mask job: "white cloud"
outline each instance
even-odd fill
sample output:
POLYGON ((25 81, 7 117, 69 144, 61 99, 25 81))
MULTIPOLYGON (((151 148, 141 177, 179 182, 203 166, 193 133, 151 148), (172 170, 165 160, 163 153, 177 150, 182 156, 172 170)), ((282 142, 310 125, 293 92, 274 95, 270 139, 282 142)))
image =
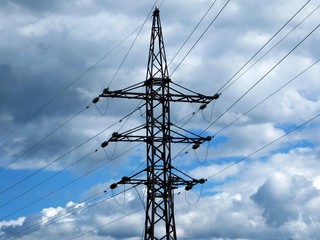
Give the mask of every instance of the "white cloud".
MULTIPOLYGON (((196 152, 183 153, 172 163, 176 167, 182 167, 194 178, 204 178, 211 176, 205 184, 200 201, 195 206, 187 204, 183 189, 176 197, 176 215, 178 238, 186 239, 318 239, 320 224, 318 209, 320 203, 319 148, 319 122, 316 120, 265 149, 216 175, 231 164, 280 137, 293 128, 319 113, 319 65, 316 65, 271 98, 217 135, 211 142, 208 151, 204 143, 196 152), (196 157, 203 161, 202 166, 195 161, 196 157)), ((0 107, 1 137, 31 115, 90 67, 108 51, 144 21, 153 2, 137 1, 111 1, 103 3, 94 0, 86 1, 31 1, 9 0, 0 2, 0 55, 1 96, 0 107)), ((38 224, 44 227, 20 239, 67 239, 92 230, 78 239, 136 239, 141 237, 144 224, 144 211, 129 214, 143 206, 135 191, 118 196, 118 203, 127 202, 121 207, 112 199, 91 208, 86 208, 90 203, 78 203, 82 197, 86 198, 109 188, 111 182, 115 182, 145 161, 145 150, 143 145, 118 158, 70 189, 70 198, 61 204, 67 197, 67 190, 28 210, 17 213, 13 220, 8 219, 0 221, 0 240, 38 224), (44 226, 56 217, 58 220, 53 225, 44 226), (64 218, 59 218, 71 211, 77 213, 64 218)), ((237 1, 232 1, 195 48, 172 76, 173 81, 203 94, 213 94, 304 4, 299 1, 271 1, 266 4, 256 1, 237 1)), ((1 175, 1 183, 9 180, 13 184, 28 172, 39 169, 115 122, 111 128, 48 168, 43 175, 30 179, 31 184, 36 184, 96 149, 116 131, 125 131, 144 122, 143 111, 134 113, 128 121, 117 122, 136 107, 137 102, 110 99, 107 114, 103 116, 92 106, 15 163, 1 175)), ((135 36, 136 32, 131 37, 41 112, 1 143, 0 156, 1 164, 6 165, 84 107, 109 84, 135 36)), ((245 97, 208 129, 204 135, 213 135, 222 128, 298 74, 317 59, 319 33, 314 33, 245 97)), ((213 107, 209 106, 202 112, 207 121, 213 108, 211 123, 252 86, 298 42, 318 24, 318 11, 222 94, 213 107)), ((212 1, 164 1, 160 11, 168 60, 169 62, 212 1)), ((115 90, 144 80, 151 24, 149 20, 111 86, 115 90)), ((100 148, 96 154, 63 172, 71 179, 88 173, 106 160, 106 156, 100 148)), ((171 72, 215 15, 224 2, 218 0, 216 5, 169 68, 171 72)), ((66 183, 65 174, 60 174, 43 189, 15 201, 19 207, 33 201, 44 191, 49 192, 66 183)), ((185 104, 172 106, 172 120, 176 121, 197 110, 199 105, 185 104)), ((183 127, 201 131, 209 126, 199 112, 183 127)), ((281 37, 293 28, 300 20, 317 6, 311 2, 281 33, 281 37)), ((131 148, 131 144, 111 143, 106 150, 108 154, 117 156, 131 148)), ((200 187, 196 186, 186 196, 190 203, 197 202, 200 187)), ((16 210, 16 205, 10 204, 0 210, 1 217, 16 210)), ((4 201, 11 199, 18 190, 14 188, 1 196, 4 201)), ((183 147, 172 144, 172 157, 183 147)), ((106 109, 106 99, 101 99, 98 105, 102 110, 106 109)), ((20 187, 23 191, 32 186, 29 182, 20 187)), ((278 36, 268 47, 276 43, 278 36)))

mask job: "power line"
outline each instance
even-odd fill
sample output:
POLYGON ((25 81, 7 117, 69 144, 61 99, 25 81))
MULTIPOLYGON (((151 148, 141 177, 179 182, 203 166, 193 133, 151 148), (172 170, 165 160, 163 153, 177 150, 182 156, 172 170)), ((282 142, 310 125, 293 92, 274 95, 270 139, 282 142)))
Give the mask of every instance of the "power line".
POLYGON ((195 31, 199 26, 210 11, 215 4, 216 2, 216 0, 210 5, 210 6, 200 20, 194 28, 186 39, 183 43, 182 45, 175 54, 168 64, 169 67, 173 61, 177 56, 183 48, 185 45, 189 40, 195 31))
POLYGON ((24 178, 20 180, 14 184, 8 187, 3 190, 1 190, 0 194, 2 194, 6 192, 16 186, 35 175, 41 171, 47 168, 64 157, 68 155, 81 147, 90 141, 103 133, 117 124, 123 120, 130 116, 135 112, 139 110, 139 108, 137 108, 135 109, 124 117, 118 121, 114 123, 109 126, 91 137, 75 147, 67 152, 63 154, 59 157, 52 161, 47 164, 29 175, 24 178))
POLYGON ((289 24, 296 15, 297 17, 298 13, 312 0, 308 0, 291 18, 271 37, 254 55, 234 74, 218 91, 219 92, 240 72, 244 67, 248 65, 250 61, 258 55, 273 39, 289 24))
POLYGON ((172 77, 172 76, 177 69, 179 68, 182 63, 191 52, 208 30, 216 20, 228 4, 231 1, 229 0, 223 5, 223 6, 214 18, 207 27, 204 31, 192 46, 190 49, 182 59, 179 63, 174 69, 171 73, 170 77, 172 77))
MULTIPOLYGON (((50 217, 42 218, 42 220, 38 223, 33 224, 22 230, 17 232, 14 234, 7 237, 6 239, 9 239, 15 237, 22 237, 44 228, 52 224, 74 215, 78 213, 79 213, 79 209, 73 209, 67 211, 68 209, 63 210, 66 212, 62 215, 61 216, 59 211, 59 215, 54 217, 50 217)), ((87 204, 97 199, 102 195, 106 194, 105 190, 102 192, 98 193, 77 204, 78 205, 87 204), (94 200, 90 200, 91 197, 94 200)), ((82 210, 84 210, 94 206, 101 203, 108 198, 104 198, 104 199, 98 201, 81 209, 82 210)))
MULTIPOLYGON (((256 104, 240 116, 238 117, 228 124, 215 133, 212 137, 216 137, 216 136, 227 128, 229 127, 241 118, 246 115, 254 109, 270 98, 282 89, 295 80, 311 68, 320 62, 320 58, 313 63, 290 80, 284 84, 280 87, 265 98, 256 104)), ((190 144, 187 144, 178 154, 177 153, 173 159, 177 158, 181 153, 186 152, 186 154, 189 150, 186 151, 190 144)), ((191 118, 190 118, 183 124, 185 125, 191 118)), ((197 110, 197 112, 193 112, 192 116, 198 112, 197 110)))
POLYGON ((83 233, 78 235, 74 237, 69 239, 70 240, 76 239, 87 234, 95 231, 105 227, 112 224, 113 223, 117 222, 134 214, 143 210, 145 209, 143 208, 139 208, 141 209, 138 209, 128 214, 113 220, 96 228, 83 233))
MULTIPOLYGON (((75 208, 71 209, 71 211, 66 211, 68 209, 65 209, 65 212, 63 215, 58 215, 54 217, 48 217, 41 220, 41 222, 37 223, 34 224, 8 237, 7 239, 9 239, 13 237, 22 237, 30 234, 36 231, 38 231, 48 226, 63 220, 69 217, 79 213, 79 210, 83 211, 98 205, 119 195, 123 193, 122 191, 118 193, 113 196, 105 197, 99 200, 98 199, 99 197, 108 193, 108 191, 104 190, 105 191, 96 194, 84 200, 78 204, 76 205, 80 205, 85 204, 85 207, 79 208, 81 209, 75 208), (93 200, 87 201, 91 198, 93 198, 93 200)), ((127 189, 130 190, 131 188, 127 189)))
MULTIPOLYGON (((112 224, 113 223, 117 222, 132 215, 145 209, 145 207, 143 207, 125 215, 114 220, 110 221, 109 222, 99 226, 93 229, 80 234, 74 237, 69 239, 70 240, 76 239, 89 233, 91 233, 104 227, 112 224)), ((130 188, 130 189, 135 188, 135 186, 131 187, 130 188)))
MULTIPOLYGON (((228 111, 239 101, 246 95, 264 78, 277 66, 292 52, 307 38, 319 27, 319 25, 312 31, 302 40, 283 58, 272 68, 257 82, 243 95, 233 104, 221 115, 200 134, 203 134, 209 128, 228 111)), ((277 31, 277 32, 259 51, 249 60, 247 62, 228 82, 227 83, 232 80, 234 76, 236 76, 238 72, 239 72, 256 56, 272 39, 300 12, 306 5, 306 4, 311 1, 308 1, 298 12, 291 17, 289 21, 277 31)), ((183 150, 178 153, 172 160, 173 160, 180 154, 185 150, 187 149, 190 144, 187 145, 187 146, 183 148, 183 150)), ((184 124, 184 125, 191 120, 191 119, 199 110, 197 112, 193 112, 191 116, 184 124)), ((309 14, 302 22, 311 15, 314 11, 318 9, 319 6, 309 14)), ((223 87, 218 91, 219 92, 223 87)), ((298 25, 302 23, 300 21, 300 23, 298 25)), ((204 33, 201 35, 204 35, 205 31, 204 33)), ((191 52, 192 48, 191 50, 188 52, 191 52)), ((188 55, 184 56, 187 57, 187 56, 188 55)))
MULTIPOLYGON (((219 92, 246 66, 254 57, 258 55, 258 53, 262 51, 262 49, 270 43, 285 27, 286 26, 291 22, 293 18, 297 16, 300 11, 301 13, 302 9, 312 0, 309 0, 279 29, 259 50, 235 73, 227 82, 227 83, 222 86, 217 92, 219 92)), ((320 5, 319 5, 301 21, 287 34, 279 41, 266 53, 260 58, 252 65, 245 71, 247 71, 251 68, 259 61, 268 53, 274 48, 285 38, 299 26, 303 22, 320 7, 320 5)), ((200 111, 198 109, 197 111, 192 113, 192 116, 182 125, 184 125, 191 120, 196 113, 200 111)), ((179 50, 178 52, 179 52, 190 37, 194 31, 196 29, 194 29, 182 46, 179 50)), ((215 2, 210 6, 210 7, 206 13, 196 27, 197 27, 214 4, 215 2)), ((243 72, 235 81, 234 81, 226 88, 222 91, 225 91, 232 84, 244 74, 243 72)), ((209 25, 207 29, 206 30, 211 26, 209 25)), ((170 64, 173 61, 171 60, 170 64)), ((191 48, 189 52, 192 50, 191 48)), ((176 55, 173 57, 176 57, 177 53, 176 55)), ((187 56, 188 55, 184 56, 187 57, 187 56)), ((203 34, 204 35, 205 31, 203 34)))
POLYGON ((43 142, 48 138, 51 136, 60 129, 70 122, 84 111, 89 108, 91 104, 89 104, 89 105, 82 109, 76 114, 70 118, 47 135, 39 141, 34 144, 26 150, 23 152, 9 163, 4 167, 0 169, 0 173, 4 170, 6 169, 18 160, 23 156, 32 150, 43 142))
POLYGON ((29 117, 27 118, 10 131, 3 137, 1 138, 0 142, 4 141, 7 138, 24 125, 37 115, 52 103, 58 98, 68 89, 72 86, 95 67, 103 60, 115 50, 120 46, 128 39, 139 29, 141 28, 141 25, 140 25, 122 40, 117 44, 90 67, 81 74, 73 81, 65 87, 56 95, 41 107, 37 110, 29 117))
MULTIPOLYGON (((258 59, 249 67, 235 79, 227 86, 225 85, 229 82, 253 59, 257 54, 257 53, 261 51, 275 35, 271 38, 269 40, 251 59, 238 71, 237 72, 227 83, 223 85, 223 86, 219 91, 223 92, 225 91, 240 78, 254 66, 263 58, 269 53, 277 46, 287 37, 296 29, 307 19, 317 10, 319 9, 320 5, 319 5, 302 20, 293 28, 284 36, 275 44, 264 54, 258 59), (223 87, 226 86, 225 88, 223 87), (222 89, 223 88, 225 89, 222 89)), ((289 20, 291 21, 293 17, 289 20)), ((301 9, 299 11, 303 9, 301 7, 301 9)), ((289 22, 285 23, 288 24, 289 22)))
POLYGON ((82 160, 84 159, 93 153, 98 151, 98 149, 95 150, 84 155, 84 156, 70 164, 52 175, 41 181, 32 187, 20 193, 14 197, 9 200, 8 200, 4 203, 0 205, 0 208, 2 208, 7 205, 11 203, 22 196, 38 187, 49 180, 55 177, 64 171, 78 163, 82 160))
MULTIPOLYGON (((247 91, 233 104, 226 110, 211 124, 201 133, 203 133, 207 130, 215 123, 227 112, 239 101, 248 93, 267 75, 278 65, 293 51, 310 35, 319 27, 319 25, 312 31, 300 42, 282 59, 271 69, 254 85, 247 91)), ((232 80, 252 59, 273 39, 296 15, 311 1, 309 0, 308 2, 303 5, 304 6, 300 8, 298 12, 293 15, 286 23, 286 24, 281 27, 273 37, 268 40, 268 42, 261 47, 258 52, 257 52, 239 69, 227 83, 220 88, 217 92, 220 92, 226 84, 232 80)), ((319 6, 315 9, 304 18, 294 29, 289 32, 290 33, 295 29, 304 21, 314 12, 319 8, 319 6)), ((189 145, 185 146, 173 159, 174 159, 188 148, 189 145)), ((192 119, 193 117, 199 110, 198 111, 193 113, 191 117, 184 123, 184 125, 192 119)), ((277 44, 279 44, 279 42, 283 40, 282 38, 277 44)), ((284 38, 288 35, 290 34, 287 34, 284 38)), ((258 61, 262 59, 260 57, 260 59, 258 61)))
MULTIPOLYGON (((159 0, 157 0, 152 7, 146 19, 145 20, 142 25, 141 25, 132 32, 124 39, 121 41, 113 48, 94 64, 77 78, 71 83, 68 85, 61 91, 52 99, 35 113, 21 125, 23 125, 30 120, 36 115, 53 102, 69 88, 79 80, 87 73, 92 69, 106 57, 118 47, 126 40, 135 32, 139 29, 139 31, 122 61, 112 79, 109 85, 109 87, 114 80, 122 66, 125 60, 130 52, 138 37, 142 29, 146 22, 150 17, 152 10, 158 1, 159 0)), ((63 123, 57 128, 51 132, 46 136, 26 150, 13 160, 4 167, 0 168, 0 172, 6 169, 19 159, 24 155, 29 152, 40 144, 64 126, 71 121, 86 109, 90 108, 88 107, 93 103, 91 103, 79 112, 63 123)), ((19 124, 18 128, 17 128, 12 131, 7 135, 0 141, 1 142, 10 135, 17 129, 21 126, 19 124)), ((161 6, 162 4, 164 0, 162 0, 161 6)))
POLYGON ((320 117, 320 114, 317 114, 317 115, 304 122, 298 126, 284 134, 277 138, 265 145, 259 148, 248 155, 231 164, 206 178, 209 179, 232 167, 233 166, 245 160, 255 154, 268 147, 278 141, 285 137, 301 128, 307 124, 311 122, 317 118, 320 117))
MULTIPOLYGON (((131 50, 137 39, 143 27, 150 16, 151 10, 143 24, 136 29, 107 53, 93 65, 72 82, 68 85, 53 98, 46 104, 37 111, 29 118, 13 130, 3 138, 0 142, 9 136, 14 132, 20 127, 30 120, 36 115, 53 102, 69 88, 79 80, 87 73, 92 69, 106 57, 118 47, 133 34, 136 30, 140 28, 140 29, 124 58, 117 70, 109 85, 110 86, 123 64, 126 58, 131 50)), ((0 174, 2 170, 6 169, 24 155, 29 152, 56 132, 64 126, 71 121, 86 109, 88 109, 91 104, 83 109, 75 115, 69 119, 53 131, 39 141, 33 145, 4 167, 0 169, 0 174)), ((84 144, 93 139, 94 138, 90 138, 90 139, 86 141, 70 151, 63 155, 59 158, 41 168, 14 184, 1 191, 0 194, 1 194, 7 191, 41 171, 72 152, 84 144)), ((153 9, 158 0, 154 4, 152 8, 153 9)), ((162 0, 161 6, 162 4, 164 0, 162 0)), ((20 197, 23 194, 19 194, 20 197)))
POLYGON ((202 134, 206 131, 214 124, 224 115, 234 106, 245 96, 255 87, 269 74, 285 59, 297 48, 314 32, 319 28, 320 24, 319 24, 308 34, 293 48, 283 57, 266 73, 253 85, 242 95, 228 108, 214 121, 204 130, 203 130, 201 134, 202 134))
POLYGON ((304 73, 314 66, 318 63, 319 63, 320 59, 319 59, 312 64, 302 71, 297 75, 293 78, 284 84, 279 88, 273 92, 265 98, 256 104, 240 116, 238 117, 234 120, 225 126, 215 133, 215 136, 229 127, 234 123, 250 112, 257 107, 270 98, 285 87, 299 77, 304 73))
POLYGON ((129 48, 124 57, 115 73, 110 82, 108 86, 109 88, 111 84, 112 84, 121 68, 123 65, 125 61, 132 49, 143 28, 148 19, 150 19, 152 12, 158 1, 159 0, 156 0, 148 14, 147 17, 141 26, 137 34, 129 48))
MULTIPOLYGON (((250 154, 243 158, 233 163, 219 171, 206 178, 209 179, 217 175, 226 170, 250 157, 260 151, 275 143, 276 142, 285 137, 301 128, 307 124, 311 122, 320 116, 320 114, 319 114, 315 116, 306 121, 288 132, 277 138, 260 148, 259 148, 250 154)), ((116 221, 118 221, 128 216, 144 209, 145 208, 142 208, 130 214, 103 225, 99 226, 99 227, 72 238, 70 239, 75 239, 80 237, 91 232, 99 229, 116 221)), ((54 220, 52 223, 56 221, 58 220, 54 220)), ((318 61, 316 63, 320 61, 318 59, 318 61)), ((306 71, 305 69, 304 73, 306 71)), ((12 237, 11 235, 10 239, 12 237)), ((312 65, 313 66, 315 63, 312 65)), ((311 66, 308 68, 309 69, 311 66)))
MULTIPOLYGON (((243 158, 237 161, 223 169, 209 176, 209 177, 206 178, 209 179, 215 176, 228 169, 242 161, 252 156, 253 155, 269 146, 283 138, 295 131, 296 131, 304 126, 314 120, 320 116, 320 114, 319 114, 315 116, 306 121, 302 124, 272 141, 243 158)), ((93 232, 102 228, 113 223, 131 215, 144 209, 145 208, 141 208, 141 209, 135 211, 131 213, 112 221, 100 226, 96 228, 76 236, 72 238, 69 240, 76 239, 89 233, 93 232)), ((197 203, 199 200, 198 198, 197 203)))
MULTIPOLYGON (((20 208, 9 214, 8 214, 0 219, 0 221, 1 221, 33 205, 48 197, 57 192, 79 180, 92 173, 109 163, 114 160, 137 147, 137 146, 141 144, 138 144, 133 147, 118 155, 112 159, 107 160, 109 161, 104 162, 96 167, 75 179, 65 184, 53 191, 43 196, 20 208)), ((95 150, 90 153, 90 154, 96 152, 96 150, 95 150)))
MULTIPOLYGON (((220 133, 244 116, 260 105, 264 102, 270 98, 289 84, 295 80, 311 68, 320 62, 320 59, 317 60, 302 71, 294 77, 280 87, 265 98, 256 104, 240 116, 238 117, 234 120, 218 131, 217 131, 213 137, 217 136, 220 133)), ((177 158, 179 155, 187 149, 189 145, 188 145, 182 149, 173 159, 177 158)), ((231 167, 237 163, 238 162, 234 163, 222 170, 223 171, 231 167)), ((318 115, 310 120, 310 121, 308 119, 307 123, 311 121, 318 117, 319 117, 320 114, 318 115)), ((306 123, 305 123, 300 126, 299 126, 294 130, 296 130, 305 125, 306 123)), ((251 156, 252 155, 245 157, 244 159, 240 159, 239 162, 240 162, 247 158, 251 156)), ((284 134, 287 135, 292 132, 288 132, 290 133, 284 134)), ((261 149, 261 150, 266 147, 268 146, 266 146, 261 149)), ((218 174, 221 172, 219 171, 217 174, 218 174)), ((281 138, 285 136, 280 137, 281 138)))

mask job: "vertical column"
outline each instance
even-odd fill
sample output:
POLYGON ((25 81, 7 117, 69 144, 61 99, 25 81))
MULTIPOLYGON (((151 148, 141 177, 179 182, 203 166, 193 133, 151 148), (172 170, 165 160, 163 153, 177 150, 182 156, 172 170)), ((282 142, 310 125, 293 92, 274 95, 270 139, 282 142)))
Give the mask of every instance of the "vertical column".
POLYGON ((149 52, 147 75, 145 84, 146 88, 146 104, 147 148, 147 202, 145 228, 145 239, 176 239, 176 233, 174 217, 173 193, 171 177, 171 155, 170 110, 169 87, 170 82, 167 65, 159 13, 159 9, 155 9, 153 15, 152 29, 149 52))

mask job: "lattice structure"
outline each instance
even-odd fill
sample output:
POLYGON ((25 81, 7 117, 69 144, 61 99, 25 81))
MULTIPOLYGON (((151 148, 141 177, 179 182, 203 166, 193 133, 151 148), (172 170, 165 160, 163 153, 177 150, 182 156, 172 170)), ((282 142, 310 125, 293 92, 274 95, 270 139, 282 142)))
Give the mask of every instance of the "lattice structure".
POLYGON ((110 139, 100 145, 103 147, 107 146, 109 142, 123 141, 124 142, 145 142, 147 155, 146 167, 141 171, 131 176, 125 176, 118 182, 111 185, 111 189, 116 188, 118 184, 130 184, 135 185, 144 184, 147 189, 146 209, 144 239, 150 239, 154 240, 163 239, 177 239, 174 212, 174 190, 179 186, 185 186, 185 190, 189 190, 198 183, 202 184, 207 180, 203 179, 195 179, 174 168, 171 163, 171 143, 186 143, 193 144, 194 149, 204 142, 211 140, 211 137, 202 137, 180 128, 174 131, 175 126, 170 122, 170 102, 181 102, 200 103, 204 106, 213 100, 218 99, 219 93, 212 96, 205 96, 175 84, 175 89, 170 86, 172 82, 169 76, 160 19, 159 10, 156 8, 153 13, 153 18, 146 80, 142 82, 121 90, 112 91, 105 89, 101 95, 93 100, 94 104, 98 101, 100 97, 133 99, 141 99, 145 100, 146 112, 146 123, 137 127, 121 133, 115 132, 110 139), (143 172, 147 173, 145 179, 141 179, 135 178, 143 172))

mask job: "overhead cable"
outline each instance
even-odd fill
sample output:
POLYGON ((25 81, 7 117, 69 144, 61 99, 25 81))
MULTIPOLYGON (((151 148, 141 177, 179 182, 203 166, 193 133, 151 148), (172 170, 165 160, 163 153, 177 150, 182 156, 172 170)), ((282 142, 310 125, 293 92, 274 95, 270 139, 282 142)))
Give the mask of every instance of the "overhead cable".
POLYGON ((126 59, 131 51, 143 28, 148 19, 150 19, 152 13, 158 1, 159 0, 156 0, 148 14, 147 17, 141 26, 136 36, 130 46, 124 57, 115 73, 110 82, 108 86, 109 88, 111 84, 112 84, 121 68, 123 65, 126 59))
POLYGON ((57 99, 67 90, 77 82, 84 76, 100 63, 103 60, 132 36, 137 30, 141 28, 142 24, 128 35, 106 53, 97 61, 91 66, 76 78, 76 79, 66 86, 51 99, 41 107, 37 110, 30 116, 20 123, 3 137, 1 138, 0 142, 4 141, 7 138, 24 125, 32 119, 47 107, 57 99))
POLYGON ((18 160, 23 156, 28 153, 43 142, 48 138, 54 134, 56 132, 67 124, 79 115, 84 111, 89 108, 91 104, 89 104, 89 105, 82 109, 76 114, 70 118, 62 124, 48 134, 40 140, 24 151, 14 159, 5 166, 0 169, 0 173, 4 170, 6 169, 18 160))
MULTIPOLYGON (((219 91, 223 92, 225 91, 240 78, 254 66, 263 58, 269 53, 277 46, 287 37, 295 30, 307 19, 317 10, 320 8, 320 5, 319 5, 311 12, 293 28, 275 44, 265 53, 258 59, 252 64, 243 72, 236 78, 231 82, 230 82, 246 65, 263 49, 278 33, 282 29, 289 23, 298 12, 302 10, 302 8, 280 29, 278 31, 274 36, 269 39, 267 43, 262 46, 257 53, 248 60, 231 78, 232 79, 229 79, 227 83, 222 86, 219 91), (228 85, 228 86, 225 85, 229 84, 228 85)), ((303 8, 305 6, 304 4, 303 8)))
POLYGON ((263 146, 257 149, 248 155, 231 164, 224 168, 211 175, 206 178, 209 179, 225 171, 235 165, 247 159, 257 153, 273 144, 278 141, 292 133, 305 126, 306 125, 319 117, 320 117, 320 114, 318 114, 306 121, 294 128, 277 138, 263 146))
POLYGON ((84 207, 68 209, 64 209, 65 212, 61 215, 61 213, 59 213, 55 216, 54 217, 50 217, 42 218, 40 222, 34 224, 29 226, 26 228, 20 231, 15 233, 14 235, 10 235, 7 239, 13 238, 14 237, 19 238, 24 236, 29 235, 34 232, 42 229, 55 223, 58 223, 62 221, 67 218, 80 213, 81 211, 86 210, 93 207, 98 205, 106 201, 111 199, 115 196, 116 196, 122 193, 120 192, 118 193, 113 196, 105 197, 101 199, 97 199, 101 196, 104 195, 109 192, 105 190, 102 192, 100 192, 88 198, 77 204, 78 205, 84 205, 84 207))
POLYGON ((137 147, 137 146, 141 144, 141 142, 133 147, 111 159, 102 163, 84 174, 65 184, 60 187, 49 193, 44 195, 41 197, 14 211, 1 218, 0 221, 4 220, 9 217, 10 217, 19 212, 20 212, 25 209, 51 196, 55 193, 76 182, 94 172, 112 161, 120 157, 121 156, 137 147))
POLYGON ((59 157, 52 161, 47 164, 29 175, 20 180, 14 184, 0 191, 0 194, 2 194, 6 192, 16 186, 33 176, 45 169, 47 168, 64 157, 68 155, 81 147, 93 139, 100 135, 114 126, 120 122, 124 119, 130 116, 135 112, 139 110, 140 109, 136 108, 124 117, 118 121, 114 123, 109 126, 91 137, 75 147, 67 152, 63 154, 59 157))
POLYGON ((187 57, 205 34, 216 20, 228 4, 231 1, 229 0, 223 5, 223 6, 214 18, 207 27, 204 31, 192 46, 190 49, 182 59, 179 63, 174 69, 171 73, 170 78, 174 73, 178 68, 179 68, 182 63, 187 57))
POLYGON ((202 134, 206 131, 214 124, 223 116, 233 107, 245 96, 255 87, 269 74, 282 62, 297 48, 313 33, 319 28, 320 24, 319 24, 308 34, 283 57, 266 73, 254 84, 242 95, 228 108, 214 121, 204 130, 203 130, 201 134, 202 134))
POLYGON ((168 64, 168 68, 180 52, 185 45, 189 40, 195 31, 199 26, 210 11, 215 4, 217 0, 215 0, 210 6, 200 20, 194 28, 186 39, 178 50, 168 64))
POLYGON ((237 121, 246 115, 254 109, 270 98, 285 87, 302 75, 304 73, 314 66, 320 62, 320 59, 319 59, 313 63, 293 78, 284 84, 279 88, 266 97, 262 100, 260 101, 244 113, 225 126, 215 133, 215 136, 223 131, 227 128, 229 127, 237 121))

